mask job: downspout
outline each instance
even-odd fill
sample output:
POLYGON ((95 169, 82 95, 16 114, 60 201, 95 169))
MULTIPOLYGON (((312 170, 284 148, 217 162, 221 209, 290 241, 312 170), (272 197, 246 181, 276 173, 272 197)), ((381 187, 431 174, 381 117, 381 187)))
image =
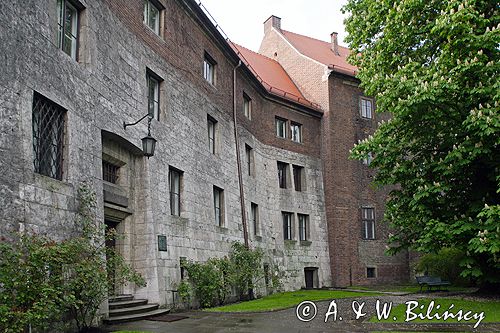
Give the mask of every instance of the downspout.
POLYGON ((249 248, 249 244, 248 235, 246 214, 244 194, 241 162, 240 151, 240 145, 238 132, 237 125, 237 115, 236 111, 237 107, 236 96, 236 76, 237 70, 242 64, 241 59, 238 64, 233 71, 233 114, 234 128, 234 132, 236 147, 237 167, 239 183, 240 200, 242 219, 243 232, 244 240, 245 247, 249 248))

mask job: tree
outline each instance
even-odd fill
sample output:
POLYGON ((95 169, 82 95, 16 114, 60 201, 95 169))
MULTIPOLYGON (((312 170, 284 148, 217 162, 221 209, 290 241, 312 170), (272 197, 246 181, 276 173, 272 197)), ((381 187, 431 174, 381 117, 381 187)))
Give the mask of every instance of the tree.
POLYGON ((465 255, 461 263, 463 276, 472 277, 482 283, 498 283, 500 279, 500 115, 499 111, 500 93, 500 18, 498 2, 489 0, 405 0, 349 0, 343 10, 349 14, 346 20, 347 41, 352 49, 351 62, 358 66, 362 89, 377 99, 377 112, 389 112, 392 120, 380 123, 374 135, 356 145, 351 152, 351 157, 361 159, 371 152, 375 157, 371 166, 379 170, 374 182, 379 186, 395 185, 388 199, 385 216, 395 230, 389 241, 391 254, 408 247, 426 253, 436 252, 445 247, 460 249, 465 255))

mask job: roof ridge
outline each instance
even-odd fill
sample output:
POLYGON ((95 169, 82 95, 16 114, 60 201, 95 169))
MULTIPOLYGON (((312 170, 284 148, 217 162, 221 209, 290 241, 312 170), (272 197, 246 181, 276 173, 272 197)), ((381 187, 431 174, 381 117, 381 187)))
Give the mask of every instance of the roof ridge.
MULTIPOLYGON (((289 31, 282 29, 280 30, 283 32, 290 33, 295 35, 310 39, 321 42, 326 44, 330 44, 329 42, 312 37, 297 33, 289 31)), ((342 45, 337 45, 342 48, 350 51, 350 48, 342 45)), ((286 37, 284 34, 283 35, 286 37)))

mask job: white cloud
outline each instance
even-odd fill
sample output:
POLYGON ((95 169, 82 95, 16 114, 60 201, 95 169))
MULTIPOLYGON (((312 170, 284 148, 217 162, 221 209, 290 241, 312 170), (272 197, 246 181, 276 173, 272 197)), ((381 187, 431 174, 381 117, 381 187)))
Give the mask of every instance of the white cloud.
POLYGON ((263 36, 263 23, 270 15, 276 15, 282 19, 281 24, 283 29, 329 42, 331 32, 339 32, 339 41, 342 45, 345 34, 343 23, 344 17, 339 9, 348 1, 346 0, 333 1, 329 0, 256 0, 251 1, 235 0, 200 0, 231 40, 257 52, 263 36))

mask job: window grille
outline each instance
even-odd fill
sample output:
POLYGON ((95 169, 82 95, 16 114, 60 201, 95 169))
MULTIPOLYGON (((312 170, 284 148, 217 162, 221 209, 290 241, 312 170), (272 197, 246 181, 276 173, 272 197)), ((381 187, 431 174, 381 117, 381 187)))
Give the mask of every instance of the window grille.
POLYGON ((118 183, 119 175, 119 171, 120 167, 109 162, 103 160, 102 164, 103 172, 103 180, 111 183, 116 184, 118 183))
POLYGON ((61 107, 38 93, 35 93, 33 98, 32 117, 33 136, 34 166, 35 172, 60 180, 62 180, 63 170, 63 152, 64 140, 65 110, 61 107))

